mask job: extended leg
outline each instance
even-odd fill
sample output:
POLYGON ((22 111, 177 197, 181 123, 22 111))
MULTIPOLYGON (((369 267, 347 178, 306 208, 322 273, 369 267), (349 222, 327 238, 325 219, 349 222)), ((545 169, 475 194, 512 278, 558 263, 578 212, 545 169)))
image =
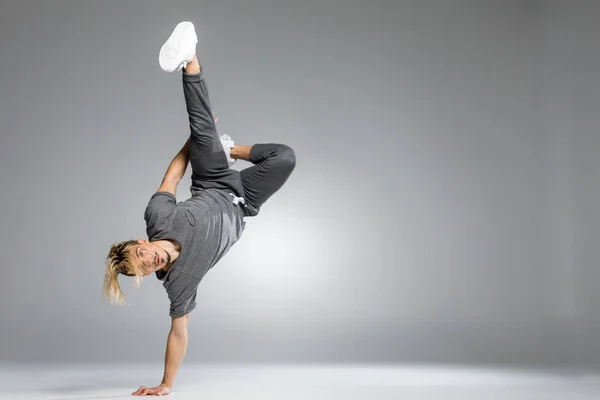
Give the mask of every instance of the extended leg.
POLYGON ((182 72, 183 88, 190 125, 189 159, 192 169, 192 196, 196 190, 209 189, 225 189, 240 198, 243 194, 243 189, 240 172, 229 169, 229 164, 215 126, 206 83, 202 75, 202 68, 198 62, 196 51, 197 38, 194 25, 188 21, 183 21, 177 25, 159 51, 159 64, 163 70, 169 72, 180 71, 184 67, 182 72))
POLYGON ((254 165, 241 171, 244 194, 247 205, 247 215, 252 216, 258 214, 261 206, 276 192, 280 189, 290 176, 296 165, 295 151, 288 146, 281 144, 256 144, 252 146, 236 146, 231 149, 231 158, 242 159, 252 162, 254 165))
POLYGON ((205 189, 209 188, 230 189, 234 191, 237 196, 242 196, 242 188, 238 171, 231 170, 217 131, 211 106, 206 82, 203 77, 202 67, 198 62, 196 55, 193 60, 187 64, 183 73, 183 88, 190 125, 190 162, 192 169, 192 186, 205 189))

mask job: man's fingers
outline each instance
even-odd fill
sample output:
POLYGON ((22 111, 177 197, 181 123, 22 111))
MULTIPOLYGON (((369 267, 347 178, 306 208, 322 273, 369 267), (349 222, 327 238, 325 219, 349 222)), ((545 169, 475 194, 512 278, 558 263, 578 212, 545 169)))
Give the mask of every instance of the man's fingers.
POLYGON ((155 395, 160 395, 158 396, 166 395, 170 393, 170 389, 166 388, 162 386, 151 388, 149 388, 142 386, 135 392, 131 394, 134 395, 138 396, 155 395))
POLYGON ((142 393, 145 389, 146 390, 148 389, 143 386, 141 386, 138 390, 132 393, 132 395, 142 395, 142 393))

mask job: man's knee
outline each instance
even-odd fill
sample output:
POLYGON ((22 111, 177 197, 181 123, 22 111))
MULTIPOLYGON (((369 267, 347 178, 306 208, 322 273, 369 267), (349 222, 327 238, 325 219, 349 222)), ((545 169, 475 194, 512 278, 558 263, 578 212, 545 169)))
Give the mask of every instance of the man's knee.
POLYGON ((279 167, 289 170, 290 172, 294 169, 296 164, 296 160, 295 151, 291 147, 282 144, 278 146, 277 153, 277 163, 279 167))

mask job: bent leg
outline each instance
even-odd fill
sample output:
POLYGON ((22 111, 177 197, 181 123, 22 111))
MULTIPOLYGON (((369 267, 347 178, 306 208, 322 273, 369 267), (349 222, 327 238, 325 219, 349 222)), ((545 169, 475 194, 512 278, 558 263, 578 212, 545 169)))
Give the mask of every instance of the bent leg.
MULTIPOLYGON (((252 162, 254 165, 241 171, 244 194, 247 205, 247 215, 252 216, 258 214, 261 206, 276 192, 280 189, 290 176, 295 167, 296 163, 295 152, 289 146, 281 144, 254 144, 249 151, 248 161, 252 162)), ((232 150, 232 157, 235 155, 232 150)))

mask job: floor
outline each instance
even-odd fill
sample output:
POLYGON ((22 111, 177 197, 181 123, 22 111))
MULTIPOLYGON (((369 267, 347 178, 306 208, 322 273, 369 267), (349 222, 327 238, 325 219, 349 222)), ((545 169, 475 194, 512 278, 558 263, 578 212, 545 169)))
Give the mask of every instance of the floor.
MULTIPOLYGON (((600 399, 600 371, 558 369, 506 368, 421 365, 327 365, 197 365, 183 363, 169 399, 229 400, 234 399, 286 400, 307 399, 313 400, 404 399, 518 400, 527 399, 543 400, 600 399)), ((0 399, 20 400, 24 399, 65 400, 110 400, 139 398, 130 395, 140 386, 156 386, 162 377, 162 365, 131 365, 117 364, 113 366, 73 365, 58 365, 34 366, 2 364, 0 368, 0 399)))

